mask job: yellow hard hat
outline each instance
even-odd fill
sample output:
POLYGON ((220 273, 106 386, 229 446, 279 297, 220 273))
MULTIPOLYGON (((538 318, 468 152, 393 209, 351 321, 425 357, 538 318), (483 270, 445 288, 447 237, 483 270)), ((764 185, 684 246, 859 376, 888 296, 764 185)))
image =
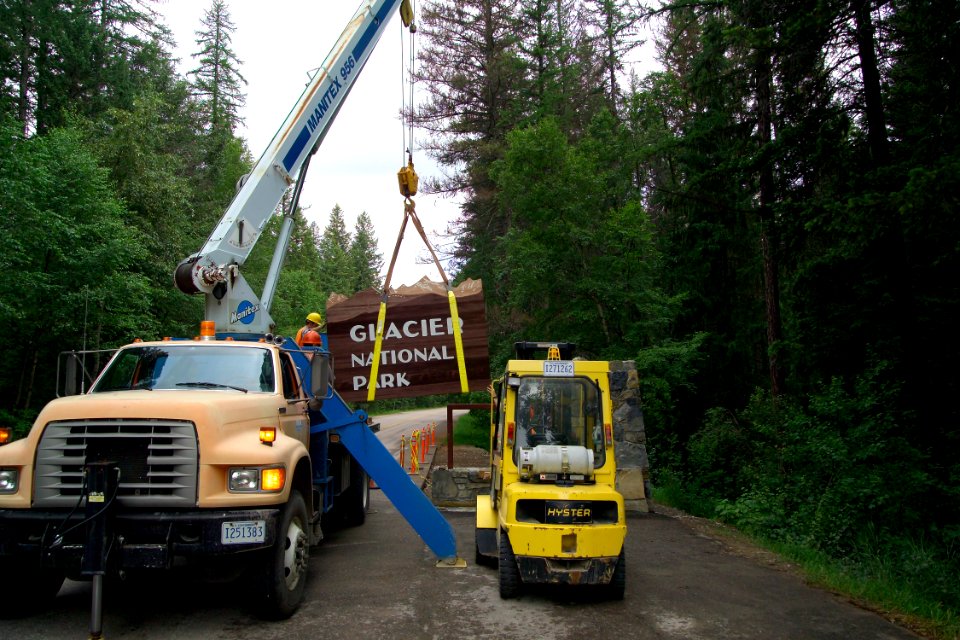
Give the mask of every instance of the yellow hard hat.
POLYGON ((317 312, 311 312, 306 316, 306 320, 314 323, 318 325, 322 324, 323 320, 321 315, 317 312))

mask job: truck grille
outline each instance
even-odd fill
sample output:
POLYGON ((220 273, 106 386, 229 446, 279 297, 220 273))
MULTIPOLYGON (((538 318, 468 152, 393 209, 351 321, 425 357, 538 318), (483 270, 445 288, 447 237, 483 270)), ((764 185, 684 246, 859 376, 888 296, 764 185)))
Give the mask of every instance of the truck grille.
POLYGON ((39 507, 72 507, 77 504, 83 490, 83 469, 86 462, 103 461, 116 462, 120 470, 118 501, 120 505, 130 507, 193 507, 197 501, 198 449, 196 430, 192 422, 161 420, 79 420, 48 423, 41 438, 37 453, 34 488, 34 506, 39 507))

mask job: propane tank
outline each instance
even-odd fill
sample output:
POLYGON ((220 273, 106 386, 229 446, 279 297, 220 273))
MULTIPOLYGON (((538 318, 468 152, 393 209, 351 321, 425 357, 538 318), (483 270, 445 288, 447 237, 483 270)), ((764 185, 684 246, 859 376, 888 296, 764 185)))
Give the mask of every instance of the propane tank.
POLYGON ((527 478, 531 476, 544 473, 569 474, 581 474, 586 477, 592 475, 594 470, 594 452, 582 446, 539 445, 531 449, 520 449, 520 466, 521 476, 527 478))

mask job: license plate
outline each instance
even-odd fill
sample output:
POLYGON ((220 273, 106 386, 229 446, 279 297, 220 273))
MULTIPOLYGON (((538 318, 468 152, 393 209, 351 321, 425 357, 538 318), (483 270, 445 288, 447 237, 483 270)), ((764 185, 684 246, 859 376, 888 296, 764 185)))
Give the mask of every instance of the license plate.
POLYGON ((234 544, 240 544, 261 542, 265 541, 265 520, 252 521, 223 522, 221 528, 221 543, 225 545, 234 544))
POLYGON ((574 376, 574 366, 573 361, 562 361, 557 360, 553 361, 543 361, 543 376, 552 376, 567 377, 574 376))
POLYGON ((592 506, 590 501, 547 501, 545 505, 545 518, 544 520, 546 524, 583 524, 592 523, 592 506))

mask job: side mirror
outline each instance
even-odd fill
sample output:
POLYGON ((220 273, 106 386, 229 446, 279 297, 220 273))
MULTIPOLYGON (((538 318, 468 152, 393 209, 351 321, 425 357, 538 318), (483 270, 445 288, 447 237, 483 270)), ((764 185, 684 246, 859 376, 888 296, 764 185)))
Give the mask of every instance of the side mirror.
POLYGON ((313 354, 311 362, 311 393, 315 399, 321 402, 326 395, 330 382, 331 375, 329 357, 328 353, 317 352, 313 354))
POLYGON ((77 368, 77 359, 75 354, 69 354, 66 359, 65 366, 65 374, 64 395, 67 396, 77 395, 79 392, 77 388, 78 373, 77 368))

